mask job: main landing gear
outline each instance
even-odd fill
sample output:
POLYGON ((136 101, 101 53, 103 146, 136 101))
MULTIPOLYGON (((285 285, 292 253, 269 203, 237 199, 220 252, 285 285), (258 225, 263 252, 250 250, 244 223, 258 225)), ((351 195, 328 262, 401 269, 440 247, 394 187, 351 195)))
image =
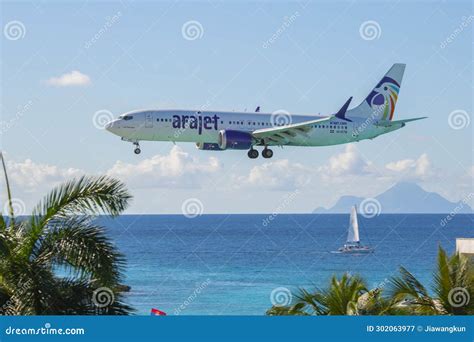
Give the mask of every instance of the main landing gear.
POLYGON ((133 142, 133 144, 134 144, 136 148, 134 149, 134 153, 138 155, 139 154, 141 153, 141 150, 138 142, 133 142))
MULTIPOLYGON (((248 152, 248 157, 251 159, 256 159, 259 155, 259 154, 258 150, 257 150, 252 147, 248 152)), ((270 158, 273 156, 273 152, 272 150, 265 147, 262 152, 263 159, 264 158, 270 158)))
POLYGON ((248 157, 251 159, 255 159, 257 158, 259 154, 258 150, 254 149, 253 150, 253 146, 248 152, 248 157))
POLYGON ((265 158, 271 158, 273 156, 273 152, 272 150, 265 147, 263 151, 262 152, 262 156, 265 158))

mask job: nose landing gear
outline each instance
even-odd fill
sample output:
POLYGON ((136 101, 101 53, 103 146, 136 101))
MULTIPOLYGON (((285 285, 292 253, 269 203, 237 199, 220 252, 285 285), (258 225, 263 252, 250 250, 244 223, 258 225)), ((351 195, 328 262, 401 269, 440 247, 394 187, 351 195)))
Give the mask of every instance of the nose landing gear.
POLYGON ((139 154, 141 153, 141 150, 138 142, 134 142, 133 144, 134 144, 136 148, 134 149, 134 153, 138 155, 139 154))

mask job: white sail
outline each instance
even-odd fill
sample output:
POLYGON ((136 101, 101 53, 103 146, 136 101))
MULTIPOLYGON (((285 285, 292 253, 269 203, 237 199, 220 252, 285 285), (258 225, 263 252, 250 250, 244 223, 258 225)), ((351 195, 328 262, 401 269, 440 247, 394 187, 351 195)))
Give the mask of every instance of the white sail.
POLYGON ((358 224, 356 207, 354 205, 351 209, 350 219, 350 223, 348 233, 347 242, 350 243, 358 243, 359 241, 359 231, 358 224))

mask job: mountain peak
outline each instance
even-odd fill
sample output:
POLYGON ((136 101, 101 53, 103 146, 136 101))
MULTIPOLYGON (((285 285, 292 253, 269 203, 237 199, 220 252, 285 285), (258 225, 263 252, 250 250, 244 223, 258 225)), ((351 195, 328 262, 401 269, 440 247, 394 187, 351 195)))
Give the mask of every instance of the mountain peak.
POLYGON ((385 192, 392 191, 422 191, 424 192, 423 188, 422 188, 417 184, 413 182, 403 181, 395 184, 385 192))
MULTIPOLYGON (((412 182, 399 182, 394 185, 384 192, 374 198, 381 204, 381 213, 448 213, 457 207, 457 212, 462 213, 472 213, 473 211, 468 205, 461 202, 455 203, 449 201, 438 194, 433 192, 427 192, 417 184, 412 182)), ((351 206, 355 204, 359 205, 365 198, 352 196, 342 196, 331 209, 318 208, 313 212, 318 213, 348 213, 351 206)))

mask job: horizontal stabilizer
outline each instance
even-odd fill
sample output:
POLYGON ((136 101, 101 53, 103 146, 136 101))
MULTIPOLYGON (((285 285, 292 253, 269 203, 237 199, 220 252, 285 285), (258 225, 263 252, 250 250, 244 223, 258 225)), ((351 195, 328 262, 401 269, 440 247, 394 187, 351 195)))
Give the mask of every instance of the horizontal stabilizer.
POLYGON ((404 124, 408 122, 415 121, 427 118, 428 117, 417 117, 419 118, 415 118, 400 120, 392 121, 386 120, 382 120, 377 122, 376 125, 379 126, 388 127, 393 126, 399 124, 404 124))

